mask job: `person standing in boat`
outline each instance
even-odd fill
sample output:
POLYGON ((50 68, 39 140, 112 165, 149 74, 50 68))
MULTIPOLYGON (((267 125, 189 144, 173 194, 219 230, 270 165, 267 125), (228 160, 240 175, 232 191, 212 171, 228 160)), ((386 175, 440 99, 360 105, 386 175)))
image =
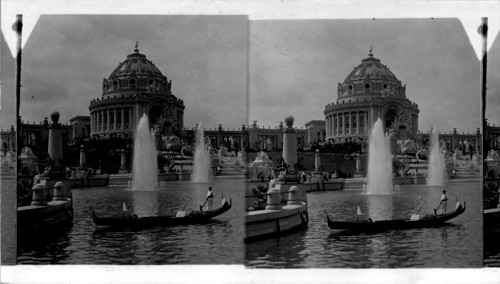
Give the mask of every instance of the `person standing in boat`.
POLYGON ((206 203, 207 201, 207 211, 212 211, 212 207, 214 196, 214 194, 212 190, 212 187, 209 187, 207 194, 206 203))
POLYGON ((447 203, 448 199, 446 194, 446 190, 443 190, 443 193, 441 197, 441 214, 446 214, 447 203))

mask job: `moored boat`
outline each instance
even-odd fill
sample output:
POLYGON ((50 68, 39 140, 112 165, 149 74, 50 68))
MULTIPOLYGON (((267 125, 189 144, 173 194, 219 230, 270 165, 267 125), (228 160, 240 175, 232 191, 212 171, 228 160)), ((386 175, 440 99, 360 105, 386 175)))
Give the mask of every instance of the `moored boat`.
POLYGON ((94 223, 98 226, 139 229, 153 227, 163 227, 192 224, 198 224, 206 222, 215 217, 222 214, 231 208, 231 199, 228 203, 225 199, 223 205, 219 208, 209 211, 194 211, 182 217, 172 216, 161 216, 141 217, 131 214, 127 214, 126 216, 116 217, 99 217, 91 207, 91 212, 94 223))
POLYGON ((377 231, 401 229, 406 229, 437 226, 441 225, 445 222, 458 216, 464 212, 466 207, 464 201, 464 205, 459 205, 455 211, 443 214, 428 214, 417 220, 412 220, 411 218, 405 219, 384 220, 370 221, 372 220, 336 221, 332 221, 327 215, 328 226, 332 229, 343 229, 361 231, 377 231))

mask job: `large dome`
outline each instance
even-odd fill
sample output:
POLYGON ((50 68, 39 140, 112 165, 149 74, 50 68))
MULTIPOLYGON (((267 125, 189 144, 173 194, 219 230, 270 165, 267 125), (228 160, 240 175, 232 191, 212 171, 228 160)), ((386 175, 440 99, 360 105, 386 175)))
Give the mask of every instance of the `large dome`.
POLYGON ((399 81, 396 77, 385 65, 381 64, 380 59, 374 58, 372 53, 370 53, 368 58, 363 59, 361 64, 356 67, 346 78, 343 83, 346 83, 356 81, 374 80, 378 79, 381 80, 388 80, 397 82, 399 81))
POLYGON ((117 93, 126 94, 133 94, 139 92, 154 93, 167 94, 171 94, 171 81, 169 81, 155 65, 152 61, 148 60, 145 55, 140 53, 136 45, 133 53, 128 55, 125 61, 120 63, 114 70, 107 79, 103 79, 103 97, 114 95, 117 93))
POLYGON ((339 103, 358 100, 359 101, 371 98, 375 96, 390 97, 405 97, 405 93, 406 87, 402 85, 401 81, 391 72, 387 66, 383 65, 379 59, 373 57, 372 49, 370 49, 369 57, 362 60, 362 62, 350 72, 343 82, 338 84, 337 94, 339 103))
POLYGON ((160 70, 154 65, 154 63, 147 59, 145 55, 140 53, 138 49, 134 49, 135 53, 128 55, 126 60, 124 62, 120 63, 118 67, 113 71, 109 77, 110 78, 118 76, 134 76, 160 77, 164 77, 160 70))

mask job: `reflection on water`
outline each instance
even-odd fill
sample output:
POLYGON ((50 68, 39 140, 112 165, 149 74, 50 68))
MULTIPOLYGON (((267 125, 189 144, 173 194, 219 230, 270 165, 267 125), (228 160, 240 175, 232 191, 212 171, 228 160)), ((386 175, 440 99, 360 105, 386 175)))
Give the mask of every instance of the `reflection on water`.
MULTIPOLYGON (((327 212, 331 219, 342 220, 356 220, 356 210, 359 205, 365 219, 368 215, 373 219, 407 218, 420 209, 420 214, 431 213, 439 203, 442 187, 429 187, 422 185, 401 186, 399 193, 389 196, 366 195, 361 191, 329 191, 308 193, 310 224, 306 230, 277 238, 259 241, 247 244, 245 264, 252 267, 276 268, 281 267, 299 267, 368 268, 372 267, 385 268, 408 267, 482 267, 481 195, 477 193, 481 190, 480 184, 451 184, 446 187, 449 200, 455 200, 455 196, 467 201, 467 209, 463 214, 440 227, 390 231, 374 233, 358 233, 342 230, 331 230, 326 223, 327 212)), ((449 206, 448 211, 454 210, 454 206, 449 206)))
POLYGON ((18 245, 18 263, 23 264, 173 264, 177 263, 192 264, 242 264, 244 255, 243 189, 244 184, 240 181, 225 180, 211 183, 216 195, 213 207, 221 206, 221 195, 232 199, 232 208, 212 221, 206 224, 181 226, 140 230, 118 230, 98 228, 93 224, 88 207, 91 204, 99 215, 120 215, 122 211, 122 203, 126 203, 129 211, 140 216, 169 215, 174 214, 185 207, 187 211, 198 208, 204 201, 209 184, 196 184, 188 182, 169 182, 157 191, 131 191, 124 188, 89 188, 73 190, 75 217, 72 227, 49 234, 38 236, 34 239, 23 235, 18 245))

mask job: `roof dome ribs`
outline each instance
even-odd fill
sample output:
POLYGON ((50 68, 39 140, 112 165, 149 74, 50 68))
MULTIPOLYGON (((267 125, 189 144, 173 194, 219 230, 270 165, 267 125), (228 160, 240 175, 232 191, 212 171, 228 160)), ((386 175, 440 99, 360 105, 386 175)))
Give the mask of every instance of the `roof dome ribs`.
POLYGON ((108 78, 103 80, 103 95, 119 91, 138 91, 157 92, 171 94, 171 80, 170 82, 155 65, 152 61, 148 60, 144 54, 139 53, 138 42, 135 44, 134 53, 127 55, 127 59, 119 64, 113 71, 108 78), (112 88, 118 80, 118 88, 112 88), (135 80, 135 84, 130 83, 133 78, 135 80))

